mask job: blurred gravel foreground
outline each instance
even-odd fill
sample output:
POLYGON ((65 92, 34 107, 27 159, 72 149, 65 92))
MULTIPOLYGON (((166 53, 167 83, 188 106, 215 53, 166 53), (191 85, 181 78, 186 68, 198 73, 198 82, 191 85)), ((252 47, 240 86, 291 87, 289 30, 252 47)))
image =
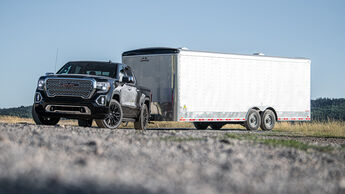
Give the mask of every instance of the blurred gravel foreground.
POLYGON ((224 133, 246 133, 241 131, 181 130, 148 130, 144 132, 140 132, 130 129, 122 129, 114 130, 94 128, 84 128, 73 126, 38 126, 31 124, 4 124, 0 125, 0 193, 23 193, 27 194, 68 193, 196 193, 314 193, 345 193, 345 149, 341 148, 326 152, 314 150, 300 150, 288 147, 272 146, 241 139, 230 138, 224 133))

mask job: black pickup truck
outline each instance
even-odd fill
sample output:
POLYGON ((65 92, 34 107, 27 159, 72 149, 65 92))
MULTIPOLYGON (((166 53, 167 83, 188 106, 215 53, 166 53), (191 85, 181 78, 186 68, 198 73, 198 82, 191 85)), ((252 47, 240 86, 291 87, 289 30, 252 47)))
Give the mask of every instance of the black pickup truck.
POLYGON ((129 66, 119 63, 87 61, 76 61, 74 62, 69 62, 62 67, 56 74, 49 73, 39 78, 34 100, 32 111, 33 118, 36 124, 47 125, 54 125, 58 123, 61 117, 73 119, 78 119, 79 126, 88 127, 92 125, 94 119, 98 127, 115 129, 123 122, 133 122, 136 129, 141 130, 145 130, 150 116, 151 90, 137 85, 135 77, 129 66))

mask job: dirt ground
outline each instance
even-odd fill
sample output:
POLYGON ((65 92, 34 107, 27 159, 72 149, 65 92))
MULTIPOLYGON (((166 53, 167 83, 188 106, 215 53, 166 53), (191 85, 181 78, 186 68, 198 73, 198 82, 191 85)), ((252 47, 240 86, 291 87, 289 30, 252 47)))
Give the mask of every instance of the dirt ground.
POLYGON ((0 123, 0 193, 137 193, 345 193, 345 139, 341 138, 299 137, 287 134, 255 132, 254 134, 264 138, 275 139, 292 139, 313 145, 332 146, 332 151, 321 151, 312 149, 302 150, 289 147, 268 145, 244 139, 231 138, 228 134, 245 134, 249 132, 241 130, 203 130, 181 129, 172 130, 154 129, 141 132, 130 129, 120 129, 114 130, 94 128, 83 128, 75 126, 38 126, 31 124, 12 124, 0 123))

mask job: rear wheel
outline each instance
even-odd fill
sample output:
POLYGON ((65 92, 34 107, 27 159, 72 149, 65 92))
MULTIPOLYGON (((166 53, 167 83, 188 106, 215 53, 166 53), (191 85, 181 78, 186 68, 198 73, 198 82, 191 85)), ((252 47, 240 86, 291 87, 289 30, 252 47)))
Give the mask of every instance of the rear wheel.
POLYGON ((257 130, 260 126, 261 122, 261 118, 259 112, 256 110, 252 109, 248 111, 247 119, 244 123, 244 127, 245 126, 247 130, 257 130))
POLYGON ((55 125, 59 122, 60 118, 61 117, 47 117, 40 114, 36 112, 34 105, 32 107, 32 115, 34 122, 38 125, 55 125))
POLYGON ((209 125, 209 123, 201 122, 195 122, 193 123, 195 127, 196 128, 200 130, 202 130, 207 129, 207 128, 209 125))
POLYGON ((221 129, 225 124, 221 123, 211 123, 210 126, 212 129, 217 130, 221 129))
POLYGON ((86 120, 88 119, 79 119, 78 121, 78 125, 82 127, 91 127, 92 125, 92 119, 86 120))
POLYGON ((148 124, 149 116, 148 109, 146 104, 144 104, 138 117, 137 121, 134 122, 134 128, 137 130, 146 130, 148 124))
POLYGON ((119 102, 113 99, 110 103, 108 112, 104 120, 95 120, 98 127, 102 128, 106 128, 115 129, 122 123, 122 119, 123 115, 122 108, 119 102))
POLYGON ((260 126, 262 130, 268 131, 273 129, 275 125, 276 119, 274 112, 271 110, 268 109, 264 111, 261 116, 262 119, 261 124, 260 126))

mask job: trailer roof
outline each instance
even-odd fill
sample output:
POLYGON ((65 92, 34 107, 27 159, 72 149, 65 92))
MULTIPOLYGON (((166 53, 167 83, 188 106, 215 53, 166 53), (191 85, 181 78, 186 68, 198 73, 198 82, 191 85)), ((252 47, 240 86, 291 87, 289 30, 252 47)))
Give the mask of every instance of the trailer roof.
POLYGON ((179 53, 180 51, 181 50, 176 48, 160 47, 153 47, 151 48, 145 48, 133 50, 127 51, 122 54, 122 56, 129 56, 138 55, 155 54, 166 54, 179 53))
POLYGON ((223 54, 238 55, 243 56, 247 56, 266 57, 280 58, 293 59, 303 59, 310 60, 309 58, 301 57, 283 57, 277 56, 259 55, 239 54, 229 53, 213 52, 205 51, 201 51, 191 50, 180 48, 160 47, 152 47, 148 48, 144 48, 132 50, 124 52, 123 52, 122 56, 129 56, 140 55, 144 55, 153 54, 151 55, 158 54, 171 54, 180 53, 180 51, 187 52, 197 52, 204 53, 223 54))

